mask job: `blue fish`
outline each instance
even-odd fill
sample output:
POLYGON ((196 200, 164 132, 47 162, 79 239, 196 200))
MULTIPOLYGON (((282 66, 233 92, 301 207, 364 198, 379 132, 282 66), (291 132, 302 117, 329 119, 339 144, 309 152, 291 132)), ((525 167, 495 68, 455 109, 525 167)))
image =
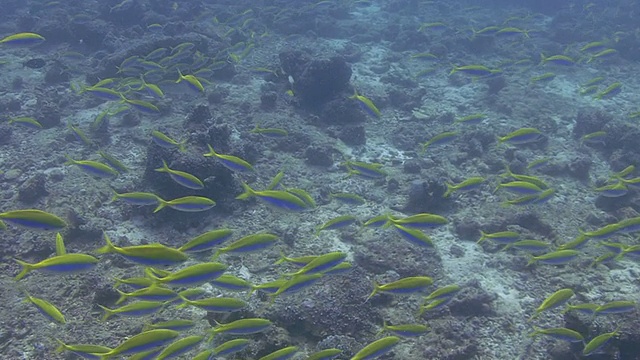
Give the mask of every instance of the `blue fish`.
MULTIPOLYGON (((36 209, 25 209, 23 210, 17 210, 0 213, 0 219, 21 226, 27 227, 33 229, 46 231, 63 229, 66 225, 65 221, 55 215, 36 209)), ((5 229, 6 225, 2 222, 0 222, 0 229, 5 229)))
POLYGON ((272 297, 272 303, 280 295, 287 295, 295 293, 300 291, 312 285, 322 278, 323 274, 318 273, 309 275, 305 274, 294 276, 290 281, 285 282, 275 293, 268 295, 272 297))
POLYGON ((87 160, 75 160, 66 155, 68 160, 64 165, 75 165, 79 167, 82 171, 92 176, 100 178, 110 178, 115 177, 120 174, 115 170, 107 165, 98 162, 87 160))
POLYGON ((228 355, 242 351, 247 348, 249 344, 249 340, 243 339, 234 339, 236 340, 231 340, 215 348, 213 351, 216 356, 223 356, 228 355))
POLYGON ((294 212, 307 210, 309 208, 307 203, 298 197, 286 191, 272 190, 256 191, 243 182, 242 185, 245 192, 236 197, 236 199, 246 199, 254 196, 265 203, 273 207, 283 210, 294 212))
POLYGON ((40 44, 45 41, 44 37, 36 33, 17 33, 0 39, 0 45, 23 46, 31 46, 40 44))
POLYGON ((204 188, 204 183, 195 176, 191 174, 181 171, 170 169, 166 161, 162 160, 163 166, 160 168, 155 169, 155 171, 168 173, 172 180, 181 185, 190 189, 196 190, 200 190, 204 188))
POLYGON ((415 245, 422 247, 427 247, 429 248, 434 246, 429 236, 425 234, 421 231, 417 229, 409 228, 405 226, 394 224, 394 227, 399 234, 406 240, 410 242, 415 245))
POLYGON ((67 273, 78 272, 92 269, 98 263, 98 259, 90 255, 73 253, 55 256, 44 260, 35 264, 28 263, 17 259, 15 259, 23 268, 21 272, 15 277, 15 280, 19 280, 25 276, 30 272, 34 270, 38 270, 59 273, 67 273))

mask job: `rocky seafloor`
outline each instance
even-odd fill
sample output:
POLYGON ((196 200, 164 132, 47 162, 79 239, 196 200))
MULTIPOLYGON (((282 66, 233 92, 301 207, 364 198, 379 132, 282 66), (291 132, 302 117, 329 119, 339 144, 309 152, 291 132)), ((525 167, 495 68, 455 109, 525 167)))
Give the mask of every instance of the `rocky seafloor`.
MULTIPOLYGON (((55 352, 57 337, 65 342, 115 346, 153 320, 192 319, 198 324, 188 332, 200 335, 216 323, 257 316, 274 321, 272 330, 252 336, 250 348, 230 359, 256 359, 285 346, 299 346, 298 358, 324 348, 341 348, 339 359, 347 359, 376 338, 382 324, 427 323, 431 330, 421 337, 403 339, 384 359, 580 359, 584 344, 527 336, 537 327, 569 327, 588 339, 616 329, 621 333, 591 359, 637 359, 640 353, 637 312, 596 317, 553 309, 528 322, 540 303, 557 289, 572 288, 576 294, 570 303, 638 300, 638 264, 631 257, 591 267, 603 250, 592 239, 571 265, 527 265, 530 256, 489 243, 476 244, 481 232, 518 231, 523 238, 545 240, 556 246, 573 240, 579 233, 640 215, 640 196, 632 189, 622 197, 601 197, 594 189, 605 184, 611 173, 639 163, 637 118, 628 116, 638 111, 640 42, 633 16, 638 4, 556 6, 555 2, 513 3, 500 1, 470 4, 419 1, 275 2, 260 7, 252 2, 172 2, 131 0, 90 3, 79 1, 52 3, 7 1, 0 33, 35 32, 47 39, 36 47, 2 47, 0 105, 3 118, 35 117, 44 127, 38 130, 0 123, 0 212, 33 207, 62 216, 69 225, 61 232, 68 252, 91 253, 103 245, 103 230, 120 246, 159 243, 175 247, 217 226, 233 229, 235 238, 265 230, 280 237, 277 246, 257 253, 221 256, 229 272, 256 284, 274 280, 295 267, 275 264, 281 252, 290 256, 317 255, 330 251, 344 251, 355 268, 346 274, 327 277, 302 292, 274 301, 259 291, 248 298, 249 307, 230 314, 215 314, 192 308, 167 307, 153 316, 141 318, 114 317, 103 322, 100 305, 112 307, 120 295, 113 289, 114 279, 143 275, 143 268, 115 255, 101 255, 96 269, 86 273, 63 275, 35 272, 17 282, 13 279, 20 269, 14 258, 36 263, 55 254, 55 234, 10 226, 1 233, 0 359, 72 359, 75 355, 55 352), (191 42, 187 68, 203 58, 205 93, 191 92, 175 83, 177 72, 162 74, 158 82, 166 96, 153 102, 158 108, 156 115, 127 110, 94 127, 96 116, 116 105, 75 90, 107 78, 123 79, 118 71, 126 59, 191 42), (391 229, 372 229, 356 225, 315 234, 317 226, 339 215, 353 215, 363 222, 386 212, 398 217, 427 212, 446 216, 449 224, 429 232, 435 247, 424 249, 408 242, 391 229), (463 288, 446 307, 416 317, 422 297, 379 294, 365 302, 375 282, 384 283, 411 276, 431 276, 435 282, 431 289, 455 283, 463 288), (283 186, 306 189, 318 203, 316 209, 298 213, 280 212, 253 200, 238 201, 242 180, 257 189, 264 189, 279 171, 284 171, 283 186), (539 175, 557 191, 547 203, 504 207, 505 192, 495 190, 507 165, 513 172, 539 175), (193 194, 216 200, 217 206, 205 212, 190 213, 133 206, 110 198, 116 192, 149 191, 167 200, 193 194), (66 158, 99 160, 96 150, 103 149, 125 163, 130 170, 113 179, 95 179, 65 164, 66 158), (219 152, 242 157, 256 168, 252 174, 235 174, 205 154, 209 143, 219 152), (68 319, 65 325, 51 323, 24 300, 24 291, 56 304, 68 319), (614 97, 599 100, 580 94, 581 85, 598 75, 607 78, 600 90, 617 81, 624 89, 614 97), (163 161, 204 181, 204 189, 195 191, 181 187, 165 174, 154 171, 163 161), (544 136, 534 144, 497 146, 496 138, 524 126, 539 129, 544 136), (375 180, 346 175, 345 159, 381 164, 388 175, 375 180), (452 66, 479 64, 503 70, 499 75, 478 79, 450 73, 452 66), (617 55, 593 62, 580 49, 584 44, 605 39, 617 55), (479 189, 443 197, 447 182, 458 183, 473 175, 488 179, 479 189), (150 140, 153 129, 186 141, 187 152, 159 147, 150 140), (473 32, 492 25, 527 29, 527 36, 477 35, 473 32), (445 131, 458 131, 456 140, 421 153, 420 144, 445 131), (569 66, 538 64, 541 53, 569 55, 577 61, 569 66), (356 89, 381 110, 381 117, 367 115, 351 97, 356 89), (365 205, 340 204, 329 196, 335 192, 357 193, 366 199, 365 205), (250 132, 256 126, 286 129, 288 136, 274 139, 250 132), (481 124, 455 124, 453 120, 475 113, 487 115, 481 124), (529 161, 549 156, 549 164, 534 171, 526 170, 529 161), (607 132, 600 143, 586 143, 580 138, 598 131, 607 132), (78 141, 67 124, 83 129, 92 144, 78 141), (553 81, 537 83, 530 79, 553 71, 553 81), (437 22, 444 26, 420 30, 422 24, 437 22), (532 61, 526 66, 508 65, 524 58, 532 61), (438 60, 420 59, 420 53, 432 53, 438 60)), ((239 296, 205 285, 209 295, 239 296)), ((638 244, 634 236, 624 235, 614 239, 629 245, 638 244)), ((211 254, 197 254, 187 264, 208 260, 211 254)), ((195 357, 195 350, 181 358, 195 357)))

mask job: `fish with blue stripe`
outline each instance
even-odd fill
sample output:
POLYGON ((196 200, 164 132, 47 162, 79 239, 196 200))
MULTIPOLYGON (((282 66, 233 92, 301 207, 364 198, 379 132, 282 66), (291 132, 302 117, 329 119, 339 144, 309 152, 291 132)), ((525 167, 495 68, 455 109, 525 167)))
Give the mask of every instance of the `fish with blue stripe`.
POLYGON ((158 311, 165 306, 166 302, 158 301, 138 301, 133 303, 125 305, 119 308, 115 309, 111 309, 101 305, 97 305, 102 309, 106 312, 105 313, 102 318, 102 321, 106 321, 111 317, 115 315, 129 317, 140 317, 152 314, 158 311))
POLYGON ((66 226, 66 222, 62 219, 55 215, 41 210, 33 209, 25 209, 23 210, 16 210, 0 213, 0 219, 7 222, 17 225, 35 230, 54 231, 62 229, 66 226))
POLYGON ((85 173, 94 177, 101 178, 110 178, 118 176, 119 174, 117 171, 105 164, 99 162, 88 160, 75 160, 67 155, 65 155, 68 160, 64 165, 75 165, 79 167, 85 173))
POLYGON ((216 262, 207 262, 203 263, 199 263, 174 272, 170 273, 162 277, 155 276, 152 271, 148 269, 145 270, 146 275, 157 283, 163 285, 184 287, 201 285, 217 278, 223 274, 228 268, 226 265, 216 262))
POLYGON ((210 250, 228 240, 232 236, 233 231, 229 229, 217 229, 209 231, 197 236, 189 241, 185 244, 181 246, 178 250, 189 253, 200 252, 210 250))
POLYGON ((19 280, 23 278, 32 271, 37 270, 45 271, 55 273, 74 273, 89 270, 95 267, 99 260, 91 255, 85 254, 74 253, 70 254, 67 254, 55 256, 44 260, 34 264, 28 263, 15 258, 15 261, 23 267, 21 271, 15 278, 15 280, 19 280))
POLYGON ((124 257, 128 260, 142 265, 151 266, 174 265, 187 260, 188 256, 184 253, 176 249, 157 243, 153 244, 129 246, 125 247, 119 247, 114 245, 107 234, 103 232, 106 245, 96 250, 100 254, 116 253, 124 257))
POLYGON ((149 330, 133 336, 123 342, 115 348, 107 352, 99 354, 99 359, 104 360, 119 355, 131 355, 141 353, 153 349, 161 347, 169 343, 179 336, 181 334, 177 331, 166 329, 155 329, 153 330, 149 330))
POLYGON ((406 277, 393 282, 381 285, 374 281, 374 289, 367 299, 367 301, 380 292, 385 292, 383 293, 406 295, 420 292, 424 290, 433 283, 433 279, 427 276, 417 276, 415 277, 406 277))
POLYGON ((242 185, 244 192, 236 197, 236 199, 241 200, 247 199, 251 197, 255 197, 271 207, 281 210, 294 212, 303 211, 309 209, 309 204, 299 197, 286 191, 274 190, 266 190, 258 191, 253 189, 247 184, 243 182, 242 185))
POLYGON ((208 153, 203 154, 203 156, 208 157, 214 157, 218 159, 223 166, 232 171, 242 173, 255 171, 254 170, 253 166, 246 161, 238 157, 230 155, 220 154, 213 149, 211 145, 207 144, 209 151, 208 153))
POLYGON ((245 253, 258 251, 272 246, 276 243, 278 236, 273 234, 265 233, 259 233, 255 234, 249 235, 234 241, 227 246, 217 250, 212 259, 217 259, 221 255, 227 253, 245 253))
POLYGON ((169 167, 165 160, 162 160, 163 166, 154 170, 157 172, 161 172, 168 173, 172 180, 173 180, 178 184, 193 190, 200 190, 204 188, 203 182, 195 176, 186 172, 176 170, 169 168, 169 167))

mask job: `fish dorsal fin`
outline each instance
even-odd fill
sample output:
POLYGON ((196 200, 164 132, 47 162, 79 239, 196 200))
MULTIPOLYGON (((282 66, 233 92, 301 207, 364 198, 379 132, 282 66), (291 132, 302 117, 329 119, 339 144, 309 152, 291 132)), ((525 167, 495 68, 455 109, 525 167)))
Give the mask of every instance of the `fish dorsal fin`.
POLYGON ((66 249, 64 244, 64 240, 61 234, 57 232, 56 237, 56 255, 58 256, 65 255, 66 253, 66 249))

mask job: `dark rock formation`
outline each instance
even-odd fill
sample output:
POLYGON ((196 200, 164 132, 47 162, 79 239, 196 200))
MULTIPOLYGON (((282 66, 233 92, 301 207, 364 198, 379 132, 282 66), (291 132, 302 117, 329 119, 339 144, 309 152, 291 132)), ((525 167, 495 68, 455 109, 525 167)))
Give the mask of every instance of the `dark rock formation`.
POLYGON ((18 191, 18 199, 26 204, 32 204, 36 202, 41 198, 48 195, 45 185, 46 181, 46 176, 42 173, 38 173, 29 179, 24 183, 20 187, 18 191))
POLYGON ((408 201, 403 210, 404 211, 410 213, 419 213, 423 212, 432 213, 441 213, 447 206, 445 201, 441 201, 446 190, 446 186, 440 181, 433 179, 428 179, 426 180, 415 180, 410 184, 407 197, 408 201))
POLYGON ((340 57, 333 57, 329 59, 313 59, 306 54, 301 52, 296 51, 294 52, 284 52, 279 55, 281 67, 287 76, 291 76, 293 80, 293 90, 297 97, 299 97, 302 105, 312 108, 317 108, 326 102, 334 98, 343 91, 347 90, 352 73, 350 66, 340 57))

